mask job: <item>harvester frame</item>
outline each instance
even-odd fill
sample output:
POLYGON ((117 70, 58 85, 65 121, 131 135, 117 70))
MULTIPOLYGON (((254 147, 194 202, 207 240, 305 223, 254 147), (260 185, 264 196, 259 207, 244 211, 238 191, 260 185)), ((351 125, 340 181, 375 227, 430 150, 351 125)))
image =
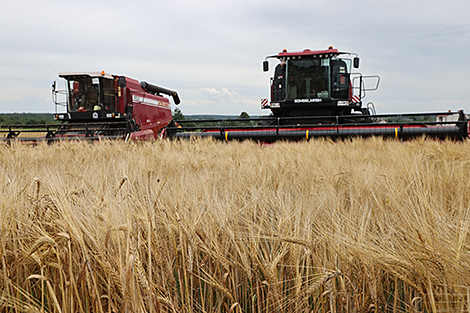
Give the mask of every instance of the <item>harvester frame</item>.
POLYGON ((261 99, 261 108, 272 110, 269 116, 252 119, 239 119, 217 120, 213 119, 172 121, 164 130, 162 136, 170 138, 210 137, 222 140, 242 140, 247 139, 270 142, 281 140, 298 140, 322 137, 338 138, 378 136, 404 139, 425 136, 442 139, 449 138, 462 140, 470 135, 467 115, 463 111, 453 112, 421 113, 376 115, 374 103, 368 102, 365 106, 363 101, 367 91, 377 90, 381 79, 377 74, 364 76, 360 73, 353 73, 352 68, 359 68, 360 59, 356 53, 342 52, 330 46, 328 49, 315 51, 308 49, 297 52, 289 52, 285 50, 275 55, 267 56, 263 62, 263 71, 267 72, 269 68, 268 59, 275 59, 279 61, 270 80, 270 99, 261 99), (372 86, 365 86, 364 79, 375 80, 372 86))
POLYGON ((52 97, 55 104, 55 111, 54 118, 61 123, 44 125, 0 125, 0 133, 4 134, 2 140, 9 142, 13 140, 28 142, 67 140, 76 139, 84 140, 117 139, 134 140, 157 139, 159 133, 172 119, 170 100, 163 95, 170 96, 176 105, 180 103, 179 95, 175 91, 120 75, 114 75, 103 72, 62 73, 58 76, 66 80, 66 90, 59 90, 55 81, 52 86, 52 97), (59 97, 65 97, 65 101, 60 101, 59 97))

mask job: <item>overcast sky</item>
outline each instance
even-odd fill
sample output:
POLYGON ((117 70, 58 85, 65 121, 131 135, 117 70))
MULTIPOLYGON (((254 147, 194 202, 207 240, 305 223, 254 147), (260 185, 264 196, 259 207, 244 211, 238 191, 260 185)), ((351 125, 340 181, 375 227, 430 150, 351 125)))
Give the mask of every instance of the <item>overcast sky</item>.
MULTIPOLYGON (((374 103, 378 113, 442 111, 463 109, 470 114, 470 0, 355 0, 292 0, 288 1, 266 0, 133 1, 65 0, 0 0, 0 112, 55 112, 51 96, 51 84, 55 79, 62 88, 66 85, 57 75, 63 72, 105 71, 112 74, 127 76, 178 91, 182 101, 179 107, 184 114, 240 114, 243 110, 252 115, 269 114, 260 108, 260 99, 269 97, 269 79, 272 74, 262 72, 262 62, 266 56, 276 54, 285 48, 289 51, 299 51, 305 49, 322 50, 331 45, 342 51, 357 52, 361 58, 361 66, 358 71, 365 75, 379 75, 381 79, 379 90, 368 93, 364 101, 374 103)), ((271 71, 276 63, 271 60, 271 71)))

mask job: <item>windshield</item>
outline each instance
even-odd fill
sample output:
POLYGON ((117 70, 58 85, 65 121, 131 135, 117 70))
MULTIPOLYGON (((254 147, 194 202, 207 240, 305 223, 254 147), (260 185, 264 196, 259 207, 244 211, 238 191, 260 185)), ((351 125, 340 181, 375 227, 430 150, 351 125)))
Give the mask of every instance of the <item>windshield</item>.
POLYGON ((288 78, 287 85, 287 99, 327 98, 330 96, 329 73, 330 59, 309 58, 311 59, 288 60, 287 69, 288 73, 287 78, 288 78))
POLYGON ((85 76, 68 80, 68 87, 69 97, 68 106, 69 112, 83 111, 114 110, 115 106, 115 94, 113 86, 113 80, 109 79, 85 76))
POLYGON ((349 99, 351 88, 350 82, 351 60, 334 57, 332 58, 308 58, 287 60, 287 84, 286 99, 292 99, 332 98, 341 99, 349 99))

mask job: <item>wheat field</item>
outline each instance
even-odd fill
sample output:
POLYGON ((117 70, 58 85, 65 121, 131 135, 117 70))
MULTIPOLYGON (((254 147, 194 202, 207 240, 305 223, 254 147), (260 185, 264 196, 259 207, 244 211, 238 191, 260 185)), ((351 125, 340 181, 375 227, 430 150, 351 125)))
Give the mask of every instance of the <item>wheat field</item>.
POLYGON ((325 140, 267 145, 245 142, 225 143, 207 140, 142 143, 102 142, 93 144, 77 142, 32 146, 17 144, 0 147, 0 312, 358 312, 470 312, 470 145, 466 142, 441 142, 422 139, 405 143, 372 138, 337 142, 325 140))

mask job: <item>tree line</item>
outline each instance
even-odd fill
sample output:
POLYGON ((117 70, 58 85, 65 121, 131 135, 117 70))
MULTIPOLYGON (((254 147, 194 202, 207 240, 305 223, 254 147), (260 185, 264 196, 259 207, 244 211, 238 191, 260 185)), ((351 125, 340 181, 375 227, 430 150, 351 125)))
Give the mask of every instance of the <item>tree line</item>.
POLYGON ((49 124, 58 123, 55 121, 52 113, 6 113, 4 114, 0 114, 0 124, 5 125, 22 124, 26 124, 30 125, 35 124, 49 124))
POLYGON ((242 119, 249 119, 250 115, 245 111, 241 112, 239 116, 233 115, 234 116, 226 115, 192 115, 187 118, 186 117, 179 108, 175 108, 173 112, 173 119, 178 122, 185 127, 189 127, 198 128, 203 127, 236 126, 252 126, 256 125, 256 121, 246 121, 242 119), (240 119, 239 121, 236 119, 240 119))

